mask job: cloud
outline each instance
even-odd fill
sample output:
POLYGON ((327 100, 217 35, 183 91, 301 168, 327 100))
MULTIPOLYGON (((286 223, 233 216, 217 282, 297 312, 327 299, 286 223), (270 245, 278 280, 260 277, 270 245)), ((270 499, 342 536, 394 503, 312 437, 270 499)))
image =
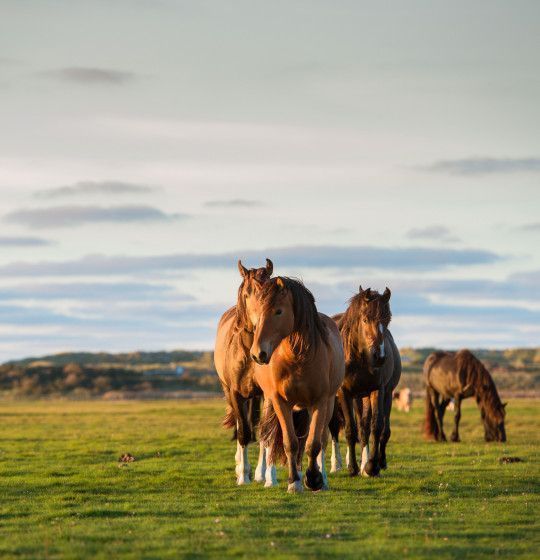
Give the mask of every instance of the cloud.
POLYGON ((217 200, 207 201, 204 205, 208 207, 229 208, 237 207, 242 208, 247 208, 264 206, 264 203, 258 200, 254 200, 237 198, 236 199, 222 200, 217 200))
POLYGON ((452 175, 473 175, 496 174, 504 174, 522 172, 540 172, 540 158, 535 157, 529 158, 470 158, 451 160, 442 160, 422 168, 427 171, 444 173, 452 175))
POLYGON ((50 78, 67 82, 71 82, 80 84, 97 85, 101 84, 106 85, 121 85, 133 81, 136 77, 135 73, 111 69, 88 67, 66 67, 47 71, 40 74, 50 78))
POLYGON ((531 223, 525 224, 517 228, 518 229, 522 231, 533 232, 540 232, 540 222, 535 222, 531 223))
POLYGON ((148 273, 152 271, 182 271, 196 269, 234 268, 240 257, 246 266, 260 266, 268 256, 282 269, 297 271, 301 268, 335 268, 403 270, 432 270, 455 266, 465 266, 495 263, 503 258, 491 251, 470 249, 390 248, 370 246, 329 246, 299 246, 272 248, 261 250, 240 250, 232 252, 203 254, 199 253, 190 253, 149 256, 117 256, 89 255, 80 259, 61 262, 20 262, 0 266, 0 275, 8 276, 47 275, 52 276, 75 275, 98 275, 148 273))
POLYGON ((34 229, 57 227, 72 227, 92 223, 111 222, 120 223, 140 221, 165 221, 177 218, 185 218, 186 214, 167 214, 156 208, 143 205, 128 205, 124 206, 107 207, 93 206, 63 206, 33 209, 23 209, 6 214, 3 219, 8 223, 22 224, 34 229))
POLYGON ((36 283, 20 284, 9 286, 3 286, 0 292, 0 301, 23 300, 36 300, 51 301, 66 300, 91 301, 93 306, 99 301, 118 301, 124 303, 128 301, 159 301, 164 299, 177 302, 193 301, 193 296, 186 294, 177 293, 171 286, 164 284, 155 284, 140 282, 75 282, 71 283, 60 282, 56 283, 36 283))
POLYGON ((446 242, 456 242, 460 239, 452 235, 450 231, 447 227, 440 225, 434 225, 421 228, 412 228, 406 234, 409 239, 419 239, 436 240, 446 242))
POLYGON ((42 238, 34 237, 0 237, 0 247, 33 247, 49 245, 52 243, 50 241, 42 238))
POLYGON ((72 185, 57 187, 38 191, 33 195, 37 198, 43 198, 47 199, 83 195, 106 195, 129 194, 144 194, 157 190, 153 187, 130 183, 115 181, 103 181, 99 182, 89 181, 81 181, 72 185))

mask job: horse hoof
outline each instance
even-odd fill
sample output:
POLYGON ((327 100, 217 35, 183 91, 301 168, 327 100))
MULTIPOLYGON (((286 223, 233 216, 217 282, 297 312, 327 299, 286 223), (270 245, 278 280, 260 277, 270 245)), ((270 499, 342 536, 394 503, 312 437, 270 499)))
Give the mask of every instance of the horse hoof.
POLYGON ((303 488, 302 484, 300 480, 298 480, 291 483, 289 483, 288 486, 287 492, 290 493, 298 493, 303 492, 303 488))
POLYGON ((460 438, 454 434, 452 434, 451 437, 451 441, 454 442, 460 442, 460 438))
POLYGON ((250 477, 249 474, 243 473, 237 477, 237 485, 241 486, 242 485, 246 485, 251 483, 250 477))
POLYGON ((354 477, 359 475, 360 471, 361 470, 357 467, 359 466, 353 467, 349 466, 348 470, 349 474, 350 477, 354 477))
POLYGON ((304 480, 305 487, 313 491, 318 491, 322 489, 324 485, 324 480, 323 476, 321 472, 317 470, 312 471, 308 469, 306 472, 306 476, 304 480))
POLYGON ((330 473, 336 473, 343 469, 341 465, 332 465, 330 471, 330 473))
POLYGON ((362 470, 362 476, 367 477, 375 477, 379 475, 380 471, 378 467, 376 466, 374 461, 370 460, 366 463, 366 464, 364 468, 362 470))
POLYGON ((262 468, 258 468, 255 470, 254 481, 257 482, 265 482, 265 471, 266 469, 263 470, 262 468))

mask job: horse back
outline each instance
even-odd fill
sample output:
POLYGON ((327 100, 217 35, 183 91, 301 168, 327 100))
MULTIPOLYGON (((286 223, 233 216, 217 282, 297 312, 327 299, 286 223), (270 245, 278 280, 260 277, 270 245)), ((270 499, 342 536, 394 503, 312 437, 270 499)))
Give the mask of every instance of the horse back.
POLYGON ((430 354, 427 358, 424 365, 424 379, 427 386, 432 388, 446 398, 455 398, 461 395, 466 385, 465 372, 461 371, 455 353, 440 351, 430 354))

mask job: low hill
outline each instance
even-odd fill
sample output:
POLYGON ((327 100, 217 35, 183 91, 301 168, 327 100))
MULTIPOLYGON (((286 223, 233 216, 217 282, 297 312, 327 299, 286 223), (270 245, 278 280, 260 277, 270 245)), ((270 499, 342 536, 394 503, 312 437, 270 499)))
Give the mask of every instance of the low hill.
MULTIPOLYGON (((175 396, 183 392, 220 392, 220 385, 213 364, 213 352, 175 350, 154 352, 104 353, 75 352, 28 358, 8 362, 0 366, 0 393, 5 397, 65 396, 75 398, 103 397, 110 398, 175 396)), ((506 394, 529 396, 540 394, 540 348, 522 348, 518 349, 497 350, 477 349, 473 351, 484 363, 492 374, 499 389, 506 394)), ((435 348, 401 348, 403 364, 402 386, 407 386, 417 393, 422 392, 422 366, 425 359, 435 348)))

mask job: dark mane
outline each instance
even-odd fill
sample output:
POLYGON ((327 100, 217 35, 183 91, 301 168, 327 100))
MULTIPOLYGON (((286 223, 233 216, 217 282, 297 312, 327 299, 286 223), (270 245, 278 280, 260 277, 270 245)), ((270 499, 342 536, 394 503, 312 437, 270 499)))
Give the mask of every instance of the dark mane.
POLYGON ((294 353, 300 356, 305 355, 310 349, 315 348, 321 342, 328 344, 328 333, 322 322, 316 307, 314 296, 304 285, 301 281, 286 277, 277 277, 269 280, 264 284, 259 295, 261 303, 265 309, 272 307, 282 290, 277 280, 282 281, 286 288, 291 294, 293 303, 294 323, 294 332, 288 337, 294 353))
POLYGON ((490 374, 481 361, 476 358, 470 351, 465 349, 456 353, 455 357, 459 371, 463 372, 465 377, 464 384, 474 387, 477 401, 487 419, 494 423, 501 422, 504 418, 504 406, 500 399, 494 382, 490 374))
POLYGON ((338 327, 341 333, 342 337, 346 361, 349 362, 354 359, 359 359, 362 352, 359 323, 365 315, 371 321, 381 322, 386 329, 391 321, 392 316, 389 302, 382 302, 378 292, 371 290, 370 292, 371 296, 369 302, 364 299, 364 292, 357 293, 349 299, 349 304, 346 310, 338 321, 338 327))

